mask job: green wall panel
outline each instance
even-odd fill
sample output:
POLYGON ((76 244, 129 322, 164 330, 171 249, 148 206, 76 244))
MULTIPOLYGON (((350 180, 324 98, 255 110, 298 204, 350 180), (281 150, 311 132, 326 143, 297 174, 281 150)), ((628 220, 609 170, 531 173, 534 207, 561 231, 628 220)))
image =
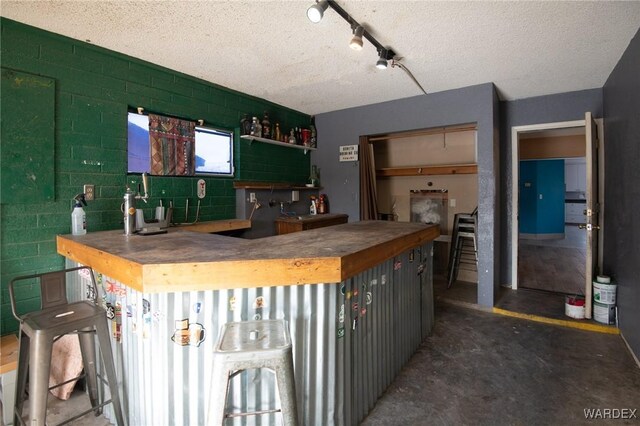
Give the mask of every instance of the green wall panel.
MULTIPOLYGON (((16 330, 17 324, 3 314, 8 312, 7 285, 13 276, 47 271, 63 267, 65 261, 55 252, 55 235, 70 233, 71 198, 82 190, 82 184, 89 183, 96 185, 97 199, 86 207, 88 232, 122 228, 120 206, 126 184, 136 189, 141 176, 127 174, 127 111, 140 105, 147 111, 197 120, 202 118, 207 125, 235 131, 235 178, 206 177, 207 197, 201 201, 200 220, 235 218, 235 199, 234 180, 305 183, 309 173, 309 157, 299 150, 242 141, 237 136, 239 122, 244 114, 260 116, 267 110, 273 122, 279 121, 283 129, 310 124, 308 115, 168 69, 82 42, 54 34, 0 17, 2 66, 21 73, 34 75, 54 83, 54 104, 53 150, 43 144, 53 168, 53 174, 43 182, 52 187, 56 197, 26 205, 11 202, 0 205, 1 265, 0 308, 3 312, 0 332, 5 334, 16 330)), ((167 204, 170 200, 177 208, 176 214, 179 221, 185 219, 185 205, 189 199, 189 221, 194 219, 197 205, 196 188, 197 177, 151 177, 148 212, 162 200, 167 204)), ((2 173, 10 168, 25 166, 22 161, 2 161, 2 173)), ((37 302, 37 295, 32 290, 22 293, 37 302)), ((18 126, 21 132, 26 126, 18 126)))
POLYGON ((2 167, 1 174, 0 203, 31 203, 54 199, 54 150, 55 82, 51 79, 3 68, 1 72, 0 97, 0 162, 2 167))

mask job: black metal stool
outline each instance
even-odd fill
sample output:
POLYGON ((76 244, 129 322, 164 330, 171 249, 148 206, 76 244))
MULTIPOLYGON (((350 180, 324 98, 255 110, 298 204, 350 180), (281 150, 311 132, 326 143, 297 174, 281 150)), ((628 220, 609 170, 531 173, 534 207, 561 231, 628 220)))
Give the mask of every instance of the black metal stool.
MULTIPOLYGON (((112 403, 118 425, 124 426, 124 422, 118 389, 105 310, 95 304, 97 294, 95 280, 91 268, 83 266, 64 270, 15 278, 10 282, 9 289, 12 312, 15 318, 20 322, 19 357, 16 385, 16 401, 14 419, 14 425, 26 424, 33 426, 45 425, 47 407, 48 387, 53 342, 63 335, 73 333, 78 334, 90 401, 92 408, 68 420, 74 420, 92 411, 99 415, 103 406, 112 403), (41 297, 41 310, 18 315, 14 289, 15 282, 26 280, 39 281, 41 297), (66 273, 83 269, 88 270, 93 288, 94 299, 69 303, 66 294, 66 273), (112 399, 103 402, 99 401, 98 382, 96 360, 95 333, 97 335, 112 399), (22 409, 25 398, 27 375, 29 373, 29 419, 26 423, 22 418, 22 409)), ((82 375, 59 385, 80 379, 82 375)))

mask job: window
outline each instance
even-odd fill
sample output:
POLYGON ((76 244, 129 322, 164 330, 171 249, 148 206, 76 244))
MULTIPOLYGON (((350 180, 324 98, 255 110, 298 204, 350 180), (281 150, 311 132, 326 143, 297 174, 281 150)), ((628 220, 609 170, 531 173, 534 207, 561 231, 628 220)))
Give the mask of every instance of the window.
MULTIPOLYGON (((195 147, 196 161, 195 170, 196 174, 228 176, 233 176, 233 133, 229 131, 198 126, 195 130, 195 147)), ((147 114, 128 113, 128 171, 132 173, 150 172, 149 122, 147 114)))

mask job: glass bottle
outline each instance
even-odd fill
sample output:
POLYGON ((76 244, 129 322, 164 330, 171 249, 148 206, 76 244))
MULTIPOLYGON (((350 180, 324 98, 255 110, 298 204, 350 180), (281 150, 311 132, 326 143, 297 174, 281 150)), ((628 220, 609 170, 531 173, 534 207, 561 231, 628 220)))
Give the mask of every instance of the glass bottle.
POLYGON ((293 129, 290 130, 290 135, 288 139, 288 143, 293 144, 295 145, 296 143, 295 130, 293 129))
POLYGON ((265 138, 270 139, 271 137, 271 125, 269 119, 268 114, 265 110, 264 116, 262 122, 262 137, 265 138))
POLYGON ((312 165, 311 168, 311 172, 309 180, 309 182, 313 187, 317 187, 319 184, 319 182, 318 169, 316 165, 312 165))
POLYGON ((257 117, 253 117, 252 121, 251 130, 251 134, 252 136, 261 137, 262 135, 262 127, 257 117))
POLYGON ((282 134, 280 128, 280 126, 278 122, 276 122, 272 138, 277 141, 281 141, 282 139, 282 134))
POLYGON ((310 140, 310 147, 315 148, 317 147, 317 130, 315 124, 315 116, 312 116, 311 119, 310 129, 311 133, 310 140))
POLYGON ((243 117, 240 122, 240 131, 241 135, 249 135, 251 131, 251 122, 249 119, 248 114, 244 114, 243 117))

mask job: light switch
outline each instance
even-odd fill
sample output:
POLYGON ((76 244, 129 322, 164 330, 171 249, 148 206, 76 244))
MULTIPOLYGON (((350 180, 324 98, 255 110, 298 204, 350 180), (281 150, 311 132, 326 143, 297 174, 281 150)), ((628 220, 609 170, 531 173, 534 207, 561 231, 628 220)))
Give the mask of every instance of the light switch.
POLYGON ((292 190, 291 196, 292 202, 296 202, 299 201, 299 191, 297 190, 292 190))
POLYGON ((456 199, 450 199, 449 202, 449 206, 453 208, 457 207, 456 206, 456 199))

